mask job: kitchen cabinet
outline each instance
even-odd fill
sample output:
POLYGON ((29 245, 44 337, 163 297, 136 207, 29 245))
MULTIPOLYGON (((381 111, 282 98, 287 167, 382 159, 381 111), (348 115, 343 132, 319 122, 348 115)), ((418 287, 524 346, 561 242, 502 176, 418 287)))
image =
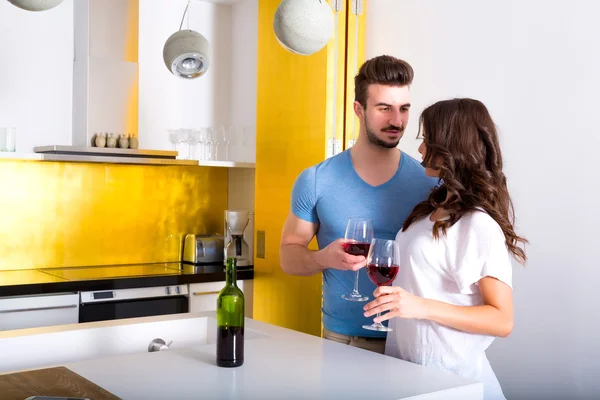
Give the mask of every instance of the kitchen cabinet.
MULTIPOLYGON (((221 289, 225 286, 225 282, 221 281, 222 282, 210 282, 189 284, 189 299, 190 303, 189 308, 190 312, 216 311, 216 307, 217 297, 221 289)), ((245 317, 252 318, 253 310, 253 280, 238 280, 237 284, 244 294, 245 306, 245 317)))
MULTIPOLYGON (((255 229, 257 233, 257 243, 264 243, 264 248, 257 249, 255 261, 255 277, 256 295, 254 305, 254 317, 265 322, 320 336, 321 324, 321 276, 295 278, 286 274, 280 269, 279 250, 282 227, 290 209, 290 196, 293 184, 301 171, 351 146, 357 134, 359 126, 353 113, 352 104, 354 100, 354 76, 364 58, 365 0, 330 0, 335 18, 335 35, 325 48, 310 56, 297 55, 285 50, 278 42, 273 32, 273 17, 280 0, 259 0, 256 169, 255 174, 255 229)), ((316 250, 316 240, 309 247, 316 250)))
POLYGON ((78 323, 79 303, 79 295, 76 293, 57 294, 36 296, 10 297, 0 299, 0 331, 40 327, 78 323))

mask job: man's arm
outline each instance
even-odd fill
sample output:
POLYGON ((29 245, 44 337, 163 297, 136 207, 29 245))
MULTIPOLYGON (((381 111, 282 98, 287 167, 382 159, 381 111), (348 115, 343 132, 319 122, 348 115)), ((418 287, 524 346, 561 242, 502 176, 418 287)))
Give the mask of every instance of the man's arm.
POLYGON ((290 213, 287 218, 283 228, 280 249, 280 260, 282 268, 285 272, 292 275, 309 276, 314 275, 322 271, 323 267, 318 264, 315 259, 315 252, 308 249, 308 245, 317 232, 318 224, 312 223, 301 219, 290 213))
POLYGON ((318 224, 305 221, 290 213, 287 218, 283 227, 282 238, 280 248, 280 262, 283 270, 290 275, 309 276, 322 272, 326 268, 331 268, 356 271, 365 265, 365 257, 361 256, 355 256, 345 253, 342 246, 344 239, 338 239, 319 251, 312 251, 308 249, 308 245, 315 235, 318 228, 318 224))

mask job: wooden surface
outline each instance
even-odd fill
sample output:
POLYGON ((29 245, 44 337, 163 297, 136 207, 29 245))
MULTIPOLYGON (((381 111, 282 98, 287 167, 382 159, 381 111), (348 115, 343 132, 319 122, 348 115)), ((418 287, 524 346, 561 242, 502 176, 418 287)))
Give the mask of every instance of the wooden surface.
POLYGON ((64 367, 50 368, 3 375, 0 375, 0 398, 3 400, 24 400, 31 396, 57 396, 86 398, 92 400, 115 400, 120 399, 102 388, 70 370, 64 367))

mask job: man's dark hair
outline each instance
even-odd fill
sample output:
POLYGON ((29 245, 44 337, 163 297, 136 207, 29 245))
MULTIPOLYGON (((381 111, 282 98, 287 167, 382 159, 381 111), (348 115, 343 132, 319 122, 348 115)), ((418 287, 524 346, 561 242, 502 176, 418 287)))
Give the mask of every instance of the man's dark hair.
POLYGON ((381 55, 368 60, 362 65, 358 73, 355 77, 355 100, 361 104, 364 109, 366 107, 368 92, 368 86, 372 84, 378 84, 392 86, 406 86, 412 83, 414 75, 413 68, 406 61, 387 55, 381 55))

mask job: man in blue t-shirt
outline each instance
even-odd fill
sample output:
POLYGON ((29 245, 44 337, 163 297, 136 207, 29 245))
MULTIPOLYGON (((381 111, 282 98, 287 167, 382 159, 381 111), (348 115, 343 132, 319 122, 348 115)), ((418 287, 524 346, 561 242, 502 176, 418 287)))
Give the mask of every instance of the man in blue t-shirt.
POLYGON ((353 292, 355 271, 359 271, 359 292, 371 298, 376 286, 368 279, 365 269, 365 257, 346 254, 342 246, 347 221, 351 217, 372 219, 375 238, 394 239, 406 218, 417 204, 426 199, 437 181, 426 176, 421 164, 397 148, 408 121, 410 104, 410 87, 413 77, 413 69, 408 63, 390 56, 379 56, 364 62, 355 78, 355 95, 354 110, 360 122, 360 132, 356 143, 352 148, 303 171, 296 180, 292 193, 291 210, 283 229, 281 248, 281 266, 287 274, 307 276, 323 272, 323 336, 329 339, 383 353, 386 333, 363 329, 363 325, 372 323, 372 319, 363 317, 363 302, 345 300, 341 296, 353 292), (310 251, 307 246, 316 234, 320 251, 310 251))

